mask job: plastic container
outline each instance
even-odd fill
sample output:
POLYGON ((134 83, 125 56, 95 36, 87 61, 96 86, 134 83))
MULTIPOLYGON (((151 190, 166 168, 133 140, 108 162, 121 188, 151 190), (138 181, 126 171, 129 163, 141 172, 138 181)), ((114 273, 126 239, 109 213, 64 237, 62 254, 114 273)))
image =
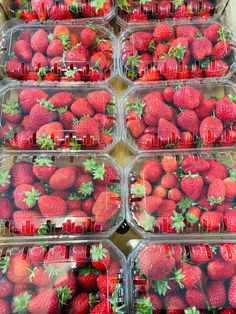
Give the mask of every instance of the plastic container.
POLYGON ((94 151, 105 152, 110 151, 119 140, 120 136, 120 131, 117 101, 113 91, 105 85, 101 84, 93 85, 89 83, 81 88, 66 84, 57 84, 50 82, 39 85, 28 83, 22 84, 9 80, 5 80, 0 83, 1 95, 1 126, 0 130, 2 147, 6 151, 19 150, 26 151, 40 150, 51 151, 86 151, 90 152, 94 151))
POLYGON ((19 2, 15 0, 11 1, 9 0, 8 6, 8 10, 13 16, 18 18, 26 22, 29 22, 37 20, 43 22, 46 20, 53 21, 57 20, 62 20, 66 22, 73 20, 73 21, 83 23, 91 22, 103 24, 107 23, 114 17, 115 13, 116 4, 114 0, 105 0, 100 3, 91 1, 92 0, 86 1, 85 0, 79 1, 41 1, 35 2, 34 0, 28 1, 24 4, 19 2))
POLYGON ((126 170, 127 192, 127 222, 144 237, 150 238, 168 234, 168 236, 176 238, 176 233, 180 237, 186 234, 191 234, 195 236, 209 233, 214 234, 232 234, 236 232, 235 222, 236 216, 236 212, 234 203, 235 195, 235 174, 236 156, 234 151, 209 152, 197 152, 193 153, 186 151, 181 153, 170 151, 168 153, 146 154, 142 154, 135 158, 129 165, 126 170))
POLYGON ((220 1, 216 0, 210 1, 189 1, 183 2, 175 6, 171 1, 153 0, 154 1, 134 2, 132 3, 131 1, 129 5, 124 4, 122 1, 118 1, 117 12, 117 22, 123 27, 139 23, 144 23, 149 21, 158 20, 175 19, 173 20, 186 19, 195 19, 196 23, 197 21, 202 22, 202 19, 218 19, 222 14, 224 8, 226 4, 226 1, 220 1))
POLYGON ((128 265, 129 269, 130 291, 131 300, 130 305, 130 312, 135 314, 140 313, 141 309, 146 313, 157 313, 162 310, 167 312, 172 311, 191 313, 198 313, 205 310, 207 311, 232 312, 235 308, 235 273, 236 249, 235 240, 217 240, 205 240, 205 243, 200 240, 170 241, 142 241, 130 255, 128 265))
POLYGON ((119 74, 127 84, 139 83, 142 84, 151 82, 176 81, 180 82, 184 80, 210 78, 216 77, 229 78, 235 72, 235 49, 223 40, 220 44, 216 41, 224 38, 228 43, 234 36, 218 22, 211 21, 203 23, 197 23, 185 21, 169 21, 161 23, 151 22, 148 24, 139 24, 130 26, 121 32, 118 40, 119 44, 118 53, 120 57, 119 74), (199 38, 204 35, 208 38, 199 38), (221 35, 217 32, 220 31, 221 35))
POLYGON ((127 304, 126 302, 125 259, 124 255, 109 241, 104 241, 100 242, 96 240, 92 241, 88 240, 84 241, 48 241, 32 244, 25 242, 17 242, 13 244, 5 243, 0 244, 1 255, 2 285, 8 289, 2 289, 1 298, 1 303, 2 311, 9 312, 17 312, 24 311, 26 313, 37 311, 41 313, 67 313, 75 311, 78 307, 89 313, 96 313, 99 308, 105 311, 111 309, 115 313, 126 313, 127 304), (106 298, 110 301, 104 302, 106 298))
POLYGON ((154 84, 130 87, 126 92, 121 100, 123 109, 122 122, 123 140, 135 154, 147 151, 157 151, 174 148, 179 150, 188 148, 190 150, 198 148, 212 148, 221 149, 225 147, 234 147, 236 142, 235 124, 236 115, 233 114, 236 100, 236 92, 235 85, 232 81, 214 79, 208 82, 186 82, 182 85, 164 83, 161 85, 154 84), (216 123, 215 127, 211 128, 208 124, 209 119, 216 123), (230 105, 230 116, 223 113, 230 105), (220 130, 216 135, 215 128, 219 123, 220 130), (197 95, 198 91, 202 94, 197 95), (188 94, 190 97, 187 101, 188 94))
POLYGON ((23 154, 19 155, 1 155, 1 190, 2 194, 0 216, 1 214, 0 234, 5 237, 18 236, 39 236, 50 236, 66 235, 84 237, 108 237, 119 227, 124 218, 123 182, 122 171, 113 159, 106 155, 96 156, 85 154, 76 156, 68 154, 52 155, 32 155, 23 154))
POLYGON ((2 66, 2 76, 13 78, 18 80, 49 81, 73 81, 80 82, 89 81, 94 82, 103 81, 107 82, 116 75, 116 62, 115 58, 116 46, 116 39, 114 34, 111 30, 100 25, 92 26, 87 26, 83 24, 61 24, 49 23, 45 24, 35 23, 24 24, 14 19, 4 24, 1 33, 2 39, 0 45, 1 55, 0 59, 2 66))

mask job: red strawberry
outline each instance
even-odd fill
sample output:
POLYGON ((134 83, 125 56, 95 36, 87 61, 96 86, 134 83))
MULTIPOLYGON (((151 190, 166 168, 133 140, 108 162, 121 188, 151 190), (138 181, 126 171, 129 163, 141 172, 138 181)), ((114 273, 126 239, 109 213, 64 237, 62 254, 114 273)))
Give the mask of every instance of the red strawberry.
POLYGON ((174 200, 176 202, 180 201, 182 199, 183 195, 181 191, 178 189, 174 188, 170 190, 168 194, 168 196, 170 200, 174 200))
POLYGON ((210 165, 210 168, 202 173, 202 177, 205 183, 209 184, 216 178, 223 180, 228 177, 229 174, 228 173, 227 167, 222 163, 216 160, 207 160, 210 165))
POLYGON ((163 199, 162 203, 160 205, 157 210, 157 214, 160 216, 165 217, 172 217, 176 208, 176 204, 173 200, 167 199, 163 199))
POLYGON ((157 65, 160 58, 161 57, 165 54, 167 54, 169 50, 169 46, 163 43, 158 43, 155 48, 153 52, 153 61, 155 65, 157 65))
POLYGON ((37 130, 42 126, 53 121, 57 119, 58 116, 54 109, 54 106, 48 101, 44 99, 40 99, 42 100, 32 108, 29 115, 29 124, 31 129, 33 130, 37 130))
POLYGON ((191 265, 187 263, 181 263, 180 266, 179 270, 177 271, 175 275, 175 279, 180 286, 180 287, 184 287, 188 289, 198 286, 201 281, 202 273, 202 271, 200 267, 191 265))
POLYGON ((96 222, 100 224, 102 224, 108 221, 113 218, 115 214, 119 211, 121 204, 120 198, 117 194, 113 192, 105 191, 100 194, 98 198, 94 204, 92 211, 95 217, 96 222))
POLYGON ((17 163, 11 167, 10 173, 11 177, 11 183, 13 187, 17 187, 18 185, 25 184, 31 184, 34 182, 35 178, 32 170, 33 168, 32 164, 25 162, 19 162, 17 163))
POLYGON ((38 265, 43 261, 44 257, 44 252, 45 252, 43 248, 39 246, 33 246, 29 249, 28 253, 28 257, 30 262, 35 265, 38 265))
POLYGON ((150 213, 153 213, 157 211, 157 210, 160 206, 162 202, 162 199, 154 196, 146 196, 148 197, 144 197, 140 203, 140 208, 144 209, 145 210, 150 213))
POLYGON ((32 48, 35 52, 42 53, 44 53, 46 50, 48 46, 48 38, 47 34, 44 29, 40 29, 37 31, 32 35, 30 43, 32 48))
POLYGON ((169 295, 164 298, 165 310, 166 308, 167 313, 172 314, 179 314, 184 311, 187 307, 187 305, 183 297, 179 295, 169 295))
POLYGON ((235 298, 236 294, 235 296, 236 286, 236 276, 233 276, 231 279, 229 288, 228 297, 230 305, 234 308, 235 308, 236 304, 236 296, 235 298))
POLYGON ((232 210, 230 210, 226 212, 223 220, 227 231, 230 232, 236 232, 236 226, 235 228, 236 218, 236 210, 234 209, 232 210))
POLYGON ((44 290, 34 297, 32 299, 29 304, 28 311, 33 314, 44 313, 52 314, 57 312, 59 303, 58 298, 57 292, 53 289, 51 288, 47 288, 49 289, 44 290))
POLYGON ((68 7, 60 3, 56 3, 51 9, 49 13, 51 19, 54 20, 68 20, 72 19, 72 17, 68 7))
POLYGON ((207 288, 207 290, 208 300, 211 306, 214 307, 218 308, 219 307, 224 307, 224 306, 226 302, 226 292, 225 287, 223 283, 219 281, 215 281, 217 282, 212 282, 207 288))
POLYGON ((163 175, 160 183, 162 184, 160 185, 167 189, 171 189, 175 187, 177 183, 177 176, 171 173, 165 173, 167 174, 163 175))
POLYGON ((30 111, 38 102, 39 101, 43 99, 48 99, 48 95, 42 90, 36 89, 22 89, 22 90, 19 94, 19 98, 20 106, 23 111, 27 113, 31 112, 30 111))
POLYGON ((204 72, 206 77, 221 77, 227 74, 229 70, 229 68, 228 64, 221 60, 212 60, 206 68, 205 68, 204 72))
POLYGON ((103 114, 98 113, 94 115, 94 118, 97 122, 98 126, 101 130, 104 129, 110 129, 112 126, 114 122, 112 117, 111 119, 111 117, 104 114, 103 114))
POLYGON ((59 274, 59 275, 56 279, 54 286, 57 290, 57 291, 64 290, 60 288, 66 288, 69 290, 68 293, 70 297, 74 295, 75 295, 77 288, 76 278, 74 272, 68 270, 63 273, 59 274))
POLYGON ((15 79, 22 79, 23 75, 25 74, 27 70, 24 65, 25 64, 20 63, 17 59, 10 59, 6 64, 6 72, 7 76, 12 78, 15 79))
POLYGON ((201 68, 196 64, 192 64, 189 70, 189 78, 202 78, 203 76, 203 72, 201 68))
POLYGON ((74 184, 76 179, 76 174, 75 170, 71 167, 70 166, 66 166, 64 167, 60 167, 62 168, 56 170, 51 177, 49 183, 51 187, 55 190, 65 190, 73 187, 74 184))
POLYGON ((229 177, 225 179, 224 178, 223 182, 225 186, 226 192, 226 198, 230 199, 234 199, 236 196, 236 182, 234 178, 235 177, 229 177))
POLYGON ((199 128, 200 121, 199 123, 198 117, 195 112, 196 111, 190 110, 185 110, 178 115, 177 119, 177 123, 182 129, 192 132, 195 136, 198 132, 199 128))
POLYGON ((221 26, 218 24, 213 24, 209 26, 203 30, 204 36, 214 43, 215 42, 219 41, 217 40, 219 39, 221 26))
POLYGON ((177 171, 178 167, 178 163, 175 156, 173 156, 169 154, 170 155, 167 155, 163 156, 161 163, 161 165, 164 171, 167 172, 173 172, 177 171))
POLYGON ((76 117, 71 111, 67 111, 66 109, 61 108, 61 111, 59 108, 59 121, 63 126, 65 131, 66 129, 67 131, 72 129, 73 125, 73 121, 75 121, 76 117))
POLYGON ((97 278, 97 285, 99 289, 100 292, 106 294, 112 295, 112 294, 115 290, 119 282, 117 276, 113 276, 105 274, 99 274, 97 278))
POLYGON ((13 206, 9 199, 5 197, 0 197, 0 218, 3 219, 8 219, 12 217, 13 210, 13 206))
POLYGON ((82 269, 80 269, 79 274, 77 278, 77 282, 80 287, 81 287, 82 291, 89 292, 91 292, 96 288, 97 282, 96 283, 98 272, 99 271, 91 267, 86 267, 82 269))
POLYGON ((110 254, 108 250, 102 243, 98 244, 92 245, 90 250, 92 266, 96 269, 103 271, 107 269, 110 263, 110 254))
POLYGON ((217 178, 213 180, 209 186, 207 196, 208 194, 208 200, 209 200, 211 204, 221 203, 224 201, 226 193, 226 189, 223 181, 217 178))
POLYGON ((229 96, 225 96, 219 100, 216 104, 216 115, 221 121, 225 123, 229 122, 233 122, 236 118, 236 97, 235 97, 231 95, 227 95, 229 96))
POLYGON ((6 274, 7 278, 13 282, 14 283, 29 283, 29 279, 28 277, 31 271, 31 265, 28 260, 24 256, 22 251, 21 251, 11 255, 10 261, 8 267, 6 274))
POLYGON ((218 119, 213 117, 208 117, 204 119, 203 119, 200 125, 199 131, 201 138, 202 139, 204 143, 209 144, 214 143, 221 135, 223 131, 223 126, 222 122, 218 119))
POLYGON ((80 39, 83 46, 87 48, 94 44, 94 43, 96 39, 96 31, 94 29, 87 27, 86 27, 81 31, 80 35, 80 39))
POLYGON ((185 299, 189 306, 191 307, 204 308, 206 303, 206 298, 204 294, 201 290, 194 288, 190 288, 192 289, 188 289, 185 293, 185 299))
POLYGON ((73 262, 74 260, 76 263, 77 268, 83 268, 86 264, 89 257, 89 249, 87 245, 81 244, 77 244, 70 247, 70 256, 73 262))
POLYGON ((53 58, 58 56, 62 56, 64 49, 64 47, 62 43, 59 39, 55 39, 51 41, 47 48, 47 51, 46 52, 49 57, 53 58))
POLYGON ((92 57, 91 57, 89 62, 92 67, 96 69, 104 71, 105 67, 106 69, 107 61, 106 57, 102 52, 98 52, 94 54, 93 53, 92 57))
POLYGON ((173 97, 173 101, 176 106, 180 108, 193 109, 194 109, 199 106, 200 102, 199 93, 196 89, 190 86, 183 86, 176 91, 173 97))
POLYGON ((204 159, 198 156, 192 155, 194 156, 184 156, 183 160, 182 161, 182 170, 184 173, 188 173, 190 172, 194 174, 195 173, 200 173, 206 171, 210 168, 210 165, 207 160, 204 159))
POLYGON ((200 104, 195 110, 196 114, 198 115, 199 119, 203 119, 211 115, 214 109, 217 102, 215 99, 211 98, 207 99, 208 98, 204 98, 200 104))
POLYGON ((158 81, 160 78, 160 74, 158 70, 154 67, 150 67, 152 68, 148 68, 144 74, 139 80, 141 82, 147 82, 158 81))
POLYGON ((108 91, 104 90, 99 90, 101 91, 96 91, 88 93, 87 95, 87 99, 90 104, 96 111, 97 112, 101 113, 105 113, 106 110, 110 102, 112 97, 110 93, 108 91))
POLYGON ((210 212, 203 212, 203 213, 200 218, 200 222, 204 229, 208 230, 209 231, 220 231, 223 219, 223 214, 219 212, 212 211, 210 212))
POLYGON ((5 298, 7 297, 12 293, 13 289, 13 284, 10 280, 6 278, 2 278, 0 284, 0 298, 5 298))
POLYGON ((29 43, 24 40, 19 40, 15 42, 13 46, 13 50, 16 57, 23 62, 30 62, 32 58, 32 53, 31 48, 29 44, 29 43))
POLYGON ((181 179, 181 188, 189 198, 195 201, 196 200, 200 197, 204 183, 203 179, 198 175, 196 174, 194 175, 190 175, 185 177, 181 179))
POLYGON ((140 172, 140 178, 151 182, 157 182, 160 178, 162 173, 162 169, 160 164, 158 161, 154 160, 149 160, 144 163, 140 172))
POLYGON ((235 265, 231 263, 223 261, 224 260, 219 259, 215 259, 208 263, 207 268, 207 272, 209 277, 213 280, 218 281, 222 281, 226 280, 230 278, 234 275, 235 271, 235 265))
POLYGON ((158 23, 153 32, 153 37, 156 42, 167 42, 173 38, 174 36, 174 32, 173 28, 169 25, 165 23, 158 23))
POLYGON ((45 157, 39 157, 38 159, 37 157, 33 166, 33 172, 34 174, 37 178, 46 182, 48 182, 51 176, 52 176, 56 169, 56 166, 51 159, 45 157))
POLYGON ((158 63, 158 65, 157 67, 161 75, 167 80, 173 80, 177 78, 178 72, 178 65, 176 60, 172 57, 167 56, 162 58, 161 59, 158 63))
POLYGON ((131 34, 130 39, 131 44, 135 47, 134 48, 138 50, 139 51, 144 51, 148 50, 149 46, 150 43, 153 37, 152 38, 152 34, 145 32, 135 32, 131 34))
POLYGON ((206 38, 197 38, 192 42, 191 49, 192 56, 197 60, 201 60, 209 56, 211 56, 212 52, 212 45, 211 41, 206 38))
POLYGON ((39 209, 43 216, 46 217, 59 217, 65 215, 67 208, 66 202, 61 198, 57 196, 51 195, 44 195, 40 197, 38 203, 39 209))
POLYGON ((98 141, 99 143, 100 136, 98 127, 95 119, 91 118, 85 118, 81 120, 77 123, 78 124, 73 125, 73 129, 77 138, 81 141, 84 146, 92 146, 97 145, 98 141))
POLYGON ((85 66, 86 64, 86 55, 82 52, 80 52, 77 48, 73 50, 67 50, 65 54, 65 62, 66 66, 70 67, 72 66, 77 68, 81 68, 85 66))
POLYGON ((82 292, 78 294, 69 302, 68 307, 69 311, 72 313, 80 314, 84 314, 89 312, 90 305, 89 304, 89 294, 87 293, 82 292))
POLYGON ((53 284, 52 283, 54 279, 53 277, 56 275, 58 275, 59 270, 52 265, 48 265, 44 267, 40 266, 34 268, 29 276, 29 279, 31 283, 38 287, 48 287, 53 284))
POLYGON ((169 276, 175 265, 175 260, 171 251, 170 247, 166 244, 148 244, 145 248, 140 251, 138 258, 138 264, 141 272, 146 276, 152 279, 157 280, 165 278, 169 276))
POLYGON ((159 119, 158 128, 158 135, 161 141, 164 145, 171 144, 172 144, 178 141, 180 137, 180 133, 177 127, 171 122, 163 118, 161 118, 159 119))
POLYGON ((94 114, 94 110, 93 109, 87 100, 83 98, 77 98, 73 103, 70 108, 73 113, 76 117, 91 116, 95 115, 94 114))
POLYGON ((196 26, 192 25, 187 25, 181 26, 183 25, 176 27, 176 36, 179 37, 184 37, 188 39, 189 43, 192 43, 194 40, 196 36, 199 32, 199 30, 196 26))
POLYGON ((13 220, 13 223, 15 228, 20 234, 25 235, 34 235, 37 231, 41 224, 41 218, 40 214, 36 211, 28 210, 17 210, 19 211, 15 211, 12 216, 13 220))
POLYGON ((172 111, 170 107, 164 103, 158 100, 155 99, 151 100, 151 98, 147 104, 146 102, 146 104, 143 111, 143 119, 146 124, 150 126, 157 126, 158 122, 158 121, 160 118, 164 118, 167 120, 171 120, 172 116, 172 111))
POLYGON ((212 57, 214 60, 223 59, 229 56, 232 52, 232 44, 225 40, 221 40, 213 47, 212 52, 212 57))
POLYGON ((199 244, 197 245, 192 245, 190 248, 190 254, 191 260, 195 262, 196 263, 206 263, 211 261, 213 257, 213 252, 210 246, 206 244, 199 244))
POLYGON ((129 15, 129 22, 134 23, 132 22, 144 23, 142 22, 147 22, 148 20, 147 15, 142 12, 138 9, 133 9, 133 10, 129 15))
POLYGON ((13 194, 15 206, 21 209, 26 210, 34 207, 36 204, 39 197, 39 192, 36 190, 35 190, 33 186, 28 184, 23 184, 16 187, 13 194))

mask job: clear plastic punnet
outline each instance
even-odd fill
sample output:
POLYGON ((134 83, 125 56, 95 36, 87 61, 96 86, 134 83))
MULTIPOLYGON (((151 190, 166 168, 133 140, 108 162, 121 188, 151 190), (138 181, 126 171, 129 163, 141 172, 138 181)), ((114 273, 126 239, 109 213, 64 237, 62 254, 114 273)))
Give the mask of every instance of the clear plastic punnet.
POLYGON ((105 85, 88 83, 82 87, 67 84, 47 82, 41 84, 27 83, 23 85, 17 82, 6 79, 1 82, 0 87, 1 94, 0 101, 1 110, 0 137, 2 148, 6 151, 31 151, 35 150, 54 151, 69 151, 106 152, 111 150, 120 139, 119 110, 116 97, 113 91, 105 85))
POLYGON ((227 2, 227 1, 212 0, 212 1, 193 0, 183 1, 168 1, 164 0, 140 1, 126 1, 118 0, 117 3, 117 17, 116 17, 118 24, 125 28, 125 27, 139 23, 147 23, 151 21, 158 20, 160 21, 168 19, 179 20, 188 19, 186 20, 194 19, 195 22, 201 22, 209 20, 210 18, 214 19, 218 19, 221 15, 227 2))
POLYGON ((236 233, 236 208, 234 203, 236 195, 236 157, 235 152, 227 151, 217 152, 192 152, 186 151, 181 153, 170 151, 168 153, 142 154, 135 158, 129 165, 126 170, 127 210, 127 219, 129 224, 145 238, 156 237, 162 235, 176 238, 176 235, 182 236, 185 234, 199 235, 214 234, 225 234, 227 235, 236 233))
POLYGON ((41 22, 50 21, 58 21, 63 20, 63 23, 67 23, 71 21, 75 22, 84 23, 91 22, 103 24, 107 23, 114 17, 115 13, 116 4, 114 0, 104 0, 100 1, 84 0, 68 0, 57 1, 53 0, 42 0, 38 1, 34 0, 21 1, 13 0, 7 0, 8 4, 8 10, 11 15, 25 22, 31 22, 37 20, 41 22))
POLYGON ((204 312, 233 313, 236 307, 235 296, 236 274, 235 276, 236 254, 236 247, 235 240, 225 240, 213 239, 202 241, 204 240, 185 240, 181 241, 175 240, 169 242, 165 240, 161 241, 141 241, 129 256, 128 260, 129 274, 129 278, 130 312, 135 314, 142 313, 158 313, 162 312, 187 313, 200 313, 204 312))
POLYGON ((38 155, 29 155, 25 154, 17 155, 1 155, 0 182, 1 199, 0 204, 0 236, 6 237, 19 236, 36 237, 66 235, 84 237, 108 237, 119 227, 124 218, 124 207, 122 170, 111 157, 106 155, 98 156, 86 154, 80 155, 61 154, 57 155, 48 154, 38 155))
POLYGON ((93 314, 98 313, 127 313, 126 267, 124 255, 109 241, 88 240, 84 241, 77 240, 73 241, 69 239, 67 241, 63 240, 55 241, 45 241, 38 243, 21 242, 11 243, 1 243, 0 247, 1 257, 1 262, 0 266, 2 275, 1 282, 1 313, 89 313, 93 314))
POLYGON ((225 147, 235 147, 236 139, 236 92, 235 83, 227 80, 220 80, 216 79, 208 82, 185 82, 181 84, 168 84, 164 83, 160 85, 151 84, 147 85, 135 85, 127 90, 121 100, 121 106, 123 111, 122 118, 122 124, 123 140, 135 154, 147 151, 157 151, 169 149, 188 149, 190 150, 198 148, 210 149, 213 147, 217 149, 222 149, 225 147))
POLYGON ((112 30, 100 25, 72 24, 74 23, 62 24, 49 23, 45 24, 35 23, 24 24, 14 19, 6 23, 1 30, 0 55, 0 61, 2 65, 2 76, 25 81, 44 81, 83 82, 88 82, 108 81, 114 77, 116 73, 116 62, 115 58, 116 48, 116 38, 112 30))
POLYGON ((151 22, 147 24, 140 24, 129 26, 121 32, 118 40, 119 44, 118 50, 119 62, 119 74, 127 84, 142 84, 151 82, 174 81, 180 81, 198 79, 200 80, 219 77, 224 78, 231 77, 236 68, 235 63, 235 46, 232 33, 219 23, 211 20, 203 23, 196 23, 188 21, 170 21, 163 22, 151 22))

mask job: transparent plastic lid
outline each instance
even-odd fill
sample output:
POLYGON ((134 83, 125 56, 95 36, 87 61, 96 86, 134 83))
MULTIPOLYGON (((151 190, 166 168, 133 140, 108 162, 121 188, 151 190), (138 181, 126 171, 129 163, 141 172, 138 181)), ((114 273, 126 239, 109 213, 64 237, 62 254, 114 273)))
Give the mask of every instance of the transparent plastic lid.
POLYGON ((47 0, 42 0, 38 1, 34 0, 19 1, 15 0, 9 0, 8 9, 11 14, 15 17, 26 22, 31 22, 37 20, 43 22, 47 20, 51 21, 62 20, 69 23, 72 19, 80 22, 84 22, 107 23, 111 20, 114 15, 115 11, 115 0, 92 0, 65 0, 61 1, 47 0))
POLYGON ((129 273, 131 297, 131 313, 158 313, 162 312, 186 313, 212 313, 216 311, 218 313, 234 313, 236 305, 235 300, 235 286, 236 278, 235 274, 236 260, 236 246, 235 241, 227 242, 222 241, 214 242, 195 242, 186 241, 179 243, 177 241, 173 243, 153 241, 142 241, 134 251, 129 255, 129 273))
POLYGON ((194 234, 196 235, 205 233, 222 234, 236 233, 236 208, 234 203, 236 195, 236 156, 234 152, 223 151, 219 152, 198 152, 192 153, 187 151, 182 153, 177 152, 173 152, 154 154, 143 154, 135 158, 126 169, 127 191, 128 191, 127 202, 127 215, 128 223, 132 226, 145 237, 155 237, 159 234, 167 234, 174 237, 178 234, 194 234))
POLYGON ((198 0, 178 1, 155 0, 149 1, 150 0, 138 1, 127 1, 117 0, 118 4, 117 11, 118 11, 117 20, 120 25, 124 27, 128 25, 132 25, 136 23, 148 23, 149 21, 171 19, 178 20, 188 19, 186 20, 194 19, 195 22, 201 22, 209 20, 210 18, 217 19, 221 15, 224 8, 226 4, 226 1, 213 0, 207 1, 198 0))
POLYGON ((95 236, 109 237, 119 226, 124 218, 124 208, 122 192, 122 173, 120 168, 109 156, 69 155, 28 155, 2 155, 1 159, 0 180, 1 203, 0 214, 0 235, 5 237, 18 236, 70 235, 84 237, 95 236))
POLYGON ((112 31, 102 26, 96 25, 70 24, 56 24, 51 23, 47 24, 34 23, 28 24, 23 24, 15 20, 11 20, 4 25, 2 29, 1 51, 0 58, 2 66, 2 76, 27 81, 59 81, 68 82, 72 81, 81 82, 88 81, 92 82, 107 81, 113 77, 116 73, 115 55, 116 47, 115 37, 112 31))
POLYGON ((6 79, 0 86, 1 92, 1 116, 0 139, 4 150, 26 150, 30 151, 34 150, 73 151, 94 151, 105 152, 110 151, 119 140, 119 122, 117 100, 112 90, 103 85, 97 84, 94 86, 88 85, 81 88, 64 84, 64 86, 50 83, 43 85, 29 84, 21 85, 6 79))
POLYGON ((183 84, 168 84, 157 85, 153 84, 140 86, 135 86, 128 89, 121 100, 123 109, 123 125, 122 129, 123 133, 123 140, 135 154, 146 151, 156 151, 166 149, 184 149, 209 148, 213 147, 219 149, 226 147, 234 147, 236 142, 236 90, 233 82, 222 80, 213 80, 205 83, 195 82, 187 82, 183 84))
POLYGON ((109 241, 97 242, 99 241, 58 241, 56 242, 44 242, 32 244, 27 243, 5 244, 1 244, 1 263, 0 267, 1 271, 1 313, 104 313, 126 313, 126 290, 124 276, 124 255, 109 241))
POLYGON ((151 22, 148 24, 140 24, 129 26, 122 32, 119 38, 119 47, 118 56, 120 56, 119 74, 127 84, 138 83, 142 84, 150 82, 173 81, 180 81, 192 79, 197 79, 221 77, 230 77, 233 73, 235 69, 235 51, 233 39, 233 35, 227 29, 217 22, 211 21, 200 24, 192 22, 177 21, 179 22, 167 21, 169 22, 151 22))

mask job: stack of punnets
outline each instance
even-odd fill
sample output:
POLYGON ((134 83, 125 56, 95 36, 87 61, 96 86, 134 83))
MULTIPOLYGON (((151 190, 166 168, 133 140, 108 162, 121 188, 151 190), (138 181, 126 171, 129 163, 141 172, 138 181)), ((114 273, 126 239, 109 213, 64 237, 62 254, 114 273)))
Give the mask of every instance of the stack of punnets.
MULTIPOLYGON (((236 68, 234 32, 226 27, 221 19, 226 3, 218 1, 180 0, 114 1, 110 0, 76 1, 31 0, 27 1, 12 1, 5 6, 11 19, 1 28, 0 56, 2 80, 0 84, 1 114, 0 140, 1 144, 0 169, 0 218, 1 250, 0 313, 63 314, 121 314, 132 313, 141 314, 176 313, 196 314, 212 312, 236 313, 236 237, 236 157, 234 148, 236 141, 236 88, 232 78, 236 68), (109 239, 116 231, 125 232, 124 220, 144 239, 127 259, 109 239), (129 150, 136 156, 124 169, 109 154, 116 158, 129 150), (114 17, 121 34, 114 33, 114 17), (122 151, 120 140, 128 148, 122 151), (122 82, 127 85, 127 91, 121 88, 122 82)), ((126 163, 128 155, 122 156, 122 165, 126 163)))

